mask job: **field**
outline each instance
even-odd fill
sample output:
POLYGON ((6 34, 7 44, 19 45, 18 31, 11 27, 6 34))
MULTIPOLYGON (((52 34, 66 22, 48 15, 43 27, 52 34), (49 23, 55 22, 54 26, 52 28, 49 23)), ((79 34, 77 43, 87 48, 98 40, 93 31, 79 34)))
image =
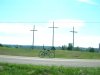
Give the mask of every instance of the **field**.
POLYGON ((94 67, 96 68, 91 67, 93 68, 89 67, 91 68, 87 67, 82 67, 84 68, 79 67, 75 68, 77 67, 67 67, 59 66, 61 67, 53 66, 45 66, 31 65, 27 65, 23 64, 25 65, 19 64, 12 64, 4 63, 0 63, 0 75, 99 75, 100 73, 100 67, 94 67))
MULTIPOLYGON (((100 59, 100 52, 89 52, 75 51, 61 50, 56 50, 55 54, 56 56, 56 58, 61 58, 74 59, 74 58, 77 59, 100 59)), ((10 48, 4 47, 0 47, 0 55, 9 55, 22 56, 28 56, 32 57, 30 56, 34 57, 38 57, 40 50, 24 49, 17 48, 19 49, 15 48, 10 48)))

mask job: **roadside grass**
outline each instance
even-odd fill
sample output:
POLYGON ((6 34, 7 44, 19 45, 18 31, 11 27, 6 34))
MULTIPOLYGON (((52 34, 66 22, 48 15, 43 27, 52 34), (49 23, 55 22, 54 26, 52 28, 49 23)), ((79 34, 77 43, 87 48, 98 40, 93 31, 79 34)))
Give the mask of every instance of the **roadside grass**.
MULTIPOLYGON (((55 53, 56 58, 61 58, 74 59, 100 59, 100 52, 89 52, 75 51, 61 50, 56 50, 55 53)), ((21 56, 27 56, 32 57, 30 56, 34 57, 38 57, 40 50, 24 49, 18 48, 10 48, 4 47, 0 47, 0 55, 8 55, 21 56)))
POLYGON ((100 53, 94 52, 85 52, 79 51, 75 51, 61 50, 57 50, 56 53, 56 57, 60 58, 64 58, 77 59, 100 59, 100 53))
POLYGON ((18 64, 14 64, 4 63, 0 63, 0 75, 99 75, 100 73, 100 67, 70 67, 58 66, 60 67, 56 66, 46 66, 32 65, 18 64))
POLYGON ((35 57, 39 55, 37 55, 39 52, 39 50, 26 49, 20 48, 12 48, 0 47, 0 54, 3 55, 12 55, 17 56, 15 55, 20 56, 30 56, 35 57))

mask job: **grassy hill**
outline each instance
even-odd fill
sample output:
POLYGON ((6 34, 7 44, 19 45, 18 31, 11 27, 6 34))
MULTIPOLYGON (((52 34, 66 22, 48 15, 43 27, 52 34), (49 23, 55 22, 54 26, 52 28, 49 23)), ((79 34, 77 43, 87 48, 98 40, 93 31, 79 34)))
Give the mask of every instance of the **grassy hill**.
MULTIPOLYGON (((68 58, 72 59, 75 58, 75 59, 79 58, 77 59, 100 59, 100 52, 89 52, 75 51, 61 50, 56 50, 55 53, 56 58, 65 58, 70 59, 68 58)), ((27 56, 38 57, 40 50, 24 49, 22 48, 12 48, 4 47, 0 47, 0 55, 10 55, 23 56, 27 56)))

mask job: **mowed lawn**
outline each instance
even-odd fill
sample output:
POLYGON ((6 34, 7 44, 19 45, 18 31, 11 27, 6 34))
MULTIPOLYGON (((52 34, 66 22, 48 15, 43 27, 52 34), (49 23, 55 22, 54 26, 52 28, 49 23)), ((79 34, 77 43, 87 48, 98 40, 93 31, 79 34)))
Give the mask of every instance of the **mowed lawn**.
MULTIPOLYGON (((77 58, 80 59, 100 59, 100 52, 87 52, 79 51, 75 51, 61 50, 56 50, 55 53, 55 57, 57 58, 61 58, 74 59, 74 58, 77 59, 77 58)), ((38 57, 39 53, 41 50, 37 50, 27 49, 13 48, 1 47, 0 48, 0 55, 8 55, 21 56, 27 56, 34 57, 38 57)))

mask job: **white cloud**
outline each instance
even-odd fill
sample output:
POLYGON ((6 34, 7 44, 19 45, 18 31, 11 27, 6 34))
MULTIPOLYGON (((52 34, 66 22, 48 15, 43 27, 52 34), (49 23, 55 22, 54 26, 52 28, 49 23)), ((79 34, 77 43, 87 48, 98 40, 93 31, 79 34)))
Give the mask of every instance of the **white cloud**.
POLYGON ((27 34, 29 29, 31 29, 31 27, 30 26, 23 23, 0 23, 0 32, 12 34, 21 34, 26 33, 27 34))
POLYGON ((100 40, 100 36, 87 36, 83 35, 85 36, 76 36, 75 41, 76 39, 76 47, 78 45, 82 47, 94 47, 98 48, 99 46, 100 40))
MULTIPOLYGON (((32 43, 32 32, 30 31, 33 27, 34 24, 28 23, 30 24, 26 23, 0 23, 0 43, 7 44, 18 44, 31 45, 32 43)), ((75 30, 77 31, 81 30, 82 27, 85 26, 85 22, 81 20, 54 20, 55 24, 55 26, 60 27, 57 29, 55 29, 55 44, 56 46, 67 45, 67 44, 72 42, 72 35, 69 31, 73 30, 72 29, 72 26, 75 26, 75 30)), ((53 29, 47 28, 52 26, 52 21, 48 22, 50 23, 38 23, 34 25, 36 25, 36 29, 39 30, 35 32, 35 45, 51 45, 52 43, 52 30, 53 29)), ((100 37, 98 36, 81 36, 77 33, 75 36, 75 46, 81 46, 86 47, 91 46, 98 47, 98 44, 100 40, 99 39, 100 37)))
MULTIPOLYGON (((34 24, 32 23, 0 23, 0 37, 1 35, 0 39, 0 43, 15 44, 32 44, 32 32, 29 30, 32 30, 34 24)), ((70 32, 69 32, 72 28, 72 26, 74 26, 77 28, 75 29, 80 28, 83 26, 83 21, 79 20, 55 20, 55 26, 60 27, 56 30, 55 31, 55 45, 60 45, 65 44, 72 41, 67 41, 71 39, 69 38, 71 37, 63 36, 66 34, 70 34, 70 32), (63 31, 64 29, 69 33, 67 33, 63 31), (67 28, 70 30, 66 30, 67 28), (67 40, 66 39, 67 37, 67 40)), ((35 24, 36 28, 36 29, 39 31, 35 32, 35 45, 44 45, 42 44, 46 45, 50 45, 52 44, 51 39, 52 41, 52 30, 53 29, 47 28, 52 26, 52 22, 48 22, 50 23, 37 23, 35 24)))
MULTIPOLYGON (((32 30, 34 25, 35 24, 27 23, 0 23, 0 43, 9 44, 30 44, 31 46, 32 42, 32 38, 33 36, 31 31, 29 30, 32 30)), ((40 24, 36 24, 35 28, 39 31, 35 32, 35 41, 36 39, 35 44, 37 45, 45 43, 45 40, 47 42, 46 38, 47 39, 49 37, 43 37, 46 36, 44 35, 49 36, 49 34, 47 32, 48 27, 46 25, 48 24, 42 24, 38 23, 40 24)), ((51 30, 50 31, 51 33, 51 30)))
POLYGON ((92 0, 77 0, 80 2, 89 4, 93 5, 97 5, 97 3, 92 0))

